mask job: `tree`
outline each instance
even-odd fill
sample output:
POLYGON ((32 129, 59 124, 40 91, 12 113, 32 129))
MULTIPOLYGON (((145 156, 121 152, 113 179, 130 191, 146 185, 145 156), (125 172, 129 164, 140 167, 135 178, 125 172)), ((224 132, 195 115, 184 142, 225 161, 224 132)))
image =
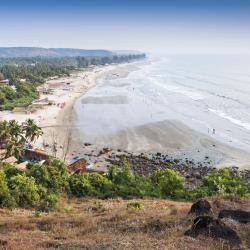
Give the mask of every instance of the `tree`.
POLYGON ((43 134, 42 129, 38 126, 36 124, 33 119, 27 119, 23 125, 23 131, 25 135, 26 141, 30 142, 30 143, 35 141, 37 139, 43 134))
POLYGON ((16 138, 17 140, 22 139, 23 141, 22 130, 22 126, 18 124, 19 123, 15 120, 10 120, 8 124, 9 128, 9 133, 10 133, 12 137, 16 138))
POLYGON ((11 136, 9 128, 9 123, 7 121, 3 121, 1 122, 0 123, 0 142, 1 144, 6 143, 9 139, 10 141, 11 136))
POLYGON ((18 158, 22 155, 23 151, 23 142, 21 141, 16 140, 18 139, 12 138, 8 143, 6 149, 6 153, 5 157, 7 158, 11 156, 16 156, 14 157, 18 158))

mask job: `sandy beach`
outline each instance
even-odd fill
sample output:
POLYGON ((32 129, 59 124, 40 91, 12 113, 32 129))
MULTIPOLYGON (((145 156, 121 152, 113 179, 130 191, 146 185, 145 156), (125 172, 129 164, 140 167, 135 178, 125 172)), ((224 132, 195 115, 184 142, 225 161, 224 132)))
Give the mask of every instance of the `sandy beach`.
MULTIPOLYGON (((24 121, 28 118, 34 119, 43 129, 44 135, 37 141, 35 146, 45 149, 49 153, 62 159, 67 160, 80 155, 90 155, 97 156, 103 147, 109 147, 117 151, 124 150, 135 153, 145 152, 150 153, 160 152, 178 158, 187 158, 202 163, 208 156, 213 166, 235 166, 250 169, 250 157, 247 152, 228 146, 190 128, 177 120, 166 120, 144 124, 139 126, 133 126, 132 128, 122 129, 115 133, 96 136, 94 140, 89 141, 88 135, 78 129, 76 125, 78 118, 75 113, 74 106, 77 99, 83 104, 114 105, 120 105, 128 103, 128 99, 125 96, 95 97, 88 96, 80 100, 90 89, 94 88, 98 82, 97 80, 102 78, 114 80, 127 77, 129 73, 139 69, 139 67, 150 62, 143 62, 136 62, 117 65, 111 65, 93 68, 72 73, 70 77, 62 77, 47 81, 46 84, 55 89, 52 94, 40 96, 41 99, 48 97, 54 104, 29 115, 25 114, 18 114, 6 111, 0 113, 0 120, 10 120, 14 119, 20 122, 24 121), (94 145, 88 146, 84 145, 91 142, 94 145), (67 89, 67 83, 70 83, 70 89, 67 89)), ((99 161, 99 165, 105 164, 105 156, 93 161, 99 161)), ((117 121, 123 123, 122 116, 118 116, 117 121)), ((98 122, 98 112, 95 114, 98 122)))
POLYGON ((61 77, 51 80, 47 80, 45 84, 47 88, 53 88, 53 94, 40 95, 40 99, 48 98, 53 104, 38 110, 34 113, 30 114, 20 113, 16 113, 9 111, 0 111, 0 120, 16 120, 21 123, 29 118, 34 120, 43 130, 43 135, 39 140, 35 142, 35 147, 42 148, 49 152, 50 154, 63 159, 70 157, 69 151, 74 151, 74 148, 78 146, 71 143, 71 137, 75 130, 73 125, 75 117, 74 116, 73 107, 76 100, 96 85, 97 79, 108 74, 109 76, 114 78, 119 77, 125 77, 132 71, 137 69, 142 62, 133 62, 129 63, 125 63, 117 65, 96 66, 85 70, 74 72, 69 76, 61 77))

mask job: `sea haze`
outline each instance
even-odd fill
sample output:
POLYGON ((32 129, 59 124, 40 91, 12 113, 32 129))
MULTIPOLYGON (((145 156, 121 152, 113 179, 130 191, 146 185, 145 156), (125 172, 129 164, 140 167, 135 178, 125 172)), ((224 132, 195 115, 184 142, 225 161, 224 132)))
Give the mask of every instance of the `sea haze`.
POLYGON ((84 136, 84 140, 98 143, 99 136, 116 134, 120 131, 150 123, 168 120, 178 120, 193 129, 230 145, 250 152, 250 57, 244 56, 172 56, 158 58, 148 65, 142 66, 140 70, 134 71, 125 78, 115 78, 107 76, 99 80, 99 84, 76 103, 75 108, 78 118, 76 124, 84 136))

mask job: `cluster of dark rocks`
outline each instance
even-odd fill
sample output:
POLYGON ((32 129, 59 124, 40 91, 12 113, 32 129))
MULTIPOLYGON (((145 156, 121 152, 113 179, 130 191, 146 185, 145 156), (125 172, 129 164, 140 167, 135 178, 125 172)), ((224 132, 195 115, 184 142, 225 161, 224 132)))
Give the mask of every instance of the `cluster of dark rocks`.
MULTIPOLYGON (((202 162, 195 162, 194 160, 190 160, 186 158, 182 159, 177 159, 170 156, 159 153, 153 154, 142 153, 140 154, 135 154, 126 152, 123 154, 114 154, 109 157, 107 161, 108 161, 110 165, 115 165, 119 167, 123 166, 124 161, 128 162, 132 170, 136 174, 141 175, 148 176, 159 170, 170 169, 178 171, 186 180, 186 188, 191 189, 201 183, 203 177, 207 175, 212 171, 216 169, 211 162, 208 157, 202 162)), ((244 170, 240 172, 241 174, 246 181, 250 181, 250 170, 244 170)), ((238 167, 232 167, 231 169, 232 173, 239 171, 238 167)))
POLYGON ((238 221, 240 223, 250 223, 250 212, 245 211, 241 210, 228 210, 230 209, 220 211, 217 218, 213 214, 212 208, 209 202, 204 199, 200 199, 192 205, 191 210, 190 208, 189 214, 192 214, 196 216, 194 220, 191 228, 185 232, 185 235, 196 238, 198 236, 202 234, 203 235, 214 238, 220 238, 229 241, 233 245, 238 245, 242 242, 236 231, 229 227, 226 223, 221 220, 227 218, 238 221))

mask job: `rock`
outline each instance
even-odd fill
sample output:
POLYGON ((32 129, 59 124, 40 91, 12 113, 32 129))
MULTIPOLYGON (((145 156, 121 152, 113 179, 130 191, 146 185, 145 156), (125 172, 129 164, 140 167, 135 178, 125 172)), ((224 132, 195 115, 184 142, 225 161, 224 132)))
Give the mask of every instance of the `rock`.
POLYGON ((194 214, 198 215, 207 214, 211 212, 211 206, 209 202, 205 199, 200 199, 194 203, 193 204, 190 209, 189 214, 194 214))
POLYGON ((218 217, 222 219, 223 218, 230 218, 234 220, 236 220, 242 223, 246 223, 250 222, 250 212, 245 211, 241 210, 221 210, 218 216, 218 217))
POLYGON ((219 219, 213 219, 213 217, 209 216, 198 216, 194 221, 191 229, 186 231, 185 235, 196 238, 198 235, 202 234, 209 237, 216 238, 221 238, 227 240, 232 244, 234 245, 238 245, 242 242, 241 241, 239 237, 235 231, 229 227, 219 219))
POLYGON ((83 146, 91 146, 92 144, 87 142, 83 144, 85 145, 83 146))

